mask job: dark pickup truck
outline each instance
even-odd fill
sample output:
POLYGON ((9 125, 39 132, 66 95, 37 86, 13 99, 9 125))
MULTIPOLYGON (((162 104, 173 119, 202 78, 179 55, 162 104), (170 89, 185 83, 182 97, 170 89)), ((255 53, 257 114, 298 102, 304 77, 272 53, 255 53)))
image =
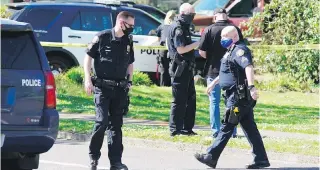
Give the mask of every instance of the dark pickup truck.
POLYGON ((53 146, 57 137, 59 124, 59 115, 56 109, 56 93, 55 80, 48 64, 48 60, 42 47, 35 36, 31 24, 4 19, 1 19, 1 169, 19 170, 20 169, 37 169, 39 165, 39 154, 46 152, 53 146))

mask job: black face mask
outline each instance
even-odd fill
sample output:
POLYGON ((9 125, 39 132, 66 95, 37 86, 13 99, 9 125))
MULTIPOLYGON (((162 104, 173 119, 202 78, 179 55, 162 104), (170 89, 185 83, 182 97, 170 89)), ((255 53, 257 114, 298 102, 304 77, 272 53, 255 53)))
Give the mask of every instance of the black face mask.
POLYGON ((194 18, 195 14, 193 13, 191 14, 184 14, 180 15, 180 20, 183 24, 188 25, 190 25, 192 22, 194 18))
POLYGON ((131 27, 127 27, 125 23, 124 26, 126 28, 124 31, 122 28, 123 33, 126 35, 128 35, 132 33, 133 32, 133 28, 131 27))

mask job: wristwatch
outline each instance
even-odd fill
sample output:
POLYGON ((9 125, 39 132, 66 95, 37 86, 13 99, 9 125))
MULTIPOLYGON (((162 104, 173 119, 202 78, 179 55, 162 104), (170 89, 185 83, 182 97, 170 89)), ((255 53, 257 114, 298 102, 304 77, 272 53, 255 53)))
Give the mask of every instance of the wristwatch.
POLYGON ((254 85, 250 85, 249 87, 248 85, 248 90, 250 90, 255 87, 254 85))

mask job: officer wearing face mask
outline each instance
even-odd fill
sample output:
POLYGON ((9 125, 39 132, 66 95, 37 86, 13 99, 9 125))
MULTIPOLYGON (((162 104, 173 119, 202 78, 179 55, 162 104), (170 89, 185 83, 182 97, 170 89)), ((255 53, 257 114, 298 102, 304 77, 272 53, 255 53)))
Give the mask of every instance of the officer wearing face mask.
POLYGON ((122 132, 121 128, 123 123, 123 115, 125 115, 129 104, 128 99, 128 92, 132 85, 133 66, 134 58, 132 35, 128 35, 133 31, 134 23, 134 17, 130 12, 123 11, 118 14, 115 27, 113 29, 105 30, 97 34, 89 45, 86 51, 87 54, 84 60, 85 84, 85 89, 88 95, 94 94, 94 100, 96 111, 96 118, 92 136, 89 148, 89 154, 91 161, 91 170, 96 170, 101 153, 100 151, 104 140, 105 132, 107 129, 108 143, 108 154, 111 166, 110 170, 128 170, 127 166, 121 162, 123 150, 122 139, 122 132), (95 76, 91 78, 90 74, 92 59, 94 60, 94 64, 95 76))
POLYGON ((192 130, 194 126, 195 121, 196 103, 196 95, 194 82, 193 75, 193 70, 195 66, 195 62, 194 49, 199 46, 199 42, 192 43, 190 28, 192 22, 195 15, 195 11, 192 5, 188 3, 185 3, 180 6, 179 15, 171 25, 169 29, 169 34, 167 38, 167 42, 169 54, 172 58, 169 71, 172 81, 172 91, 173 99, 172 103, 169 123, 170 133, 171 136, 182 135, 196 135, 196 133, 192 130))
POLYGON ((251 52, 247 46, 243 42, 239 41, 239 35, 235 26, 226 26, 221 32, 221 46, 227 49, 226 54, 222 57, 219 75, 207 86, 207 93, 209 94, 218 83, 224 91, 226 110, 222 123, 222 127, 218 134, 216 139, 212 145, 207 149, 207 153, 203 154, 195 154, 195 158, 202 163, 214 168, 216 168, 217 163, 220 156, 232 135, 234 129, 237 124, 240 124, 252 148, 254 158, 252 163, 246 166, 247 169, 257 169, 271 166, 270 165, 267 154, 260 134, 255 123, 253 109, 258 98, 258 92, 254 85, 254 76, 253 61, 251 52))

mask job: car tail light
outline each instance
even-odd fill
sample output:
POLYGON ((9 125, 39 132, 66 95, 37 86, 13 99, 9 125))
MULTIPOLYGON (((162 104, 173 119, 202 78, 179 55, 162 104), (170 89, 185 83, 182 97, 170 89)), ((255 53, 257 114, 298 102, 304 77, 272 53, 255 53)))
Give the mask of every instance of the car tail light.
POLYGON ((45 74, 46 82, 45 87, 46 91, 45 104, 46 108, 56 108, 56 89, 54 76, 51 71, 47 71, 45 74))

